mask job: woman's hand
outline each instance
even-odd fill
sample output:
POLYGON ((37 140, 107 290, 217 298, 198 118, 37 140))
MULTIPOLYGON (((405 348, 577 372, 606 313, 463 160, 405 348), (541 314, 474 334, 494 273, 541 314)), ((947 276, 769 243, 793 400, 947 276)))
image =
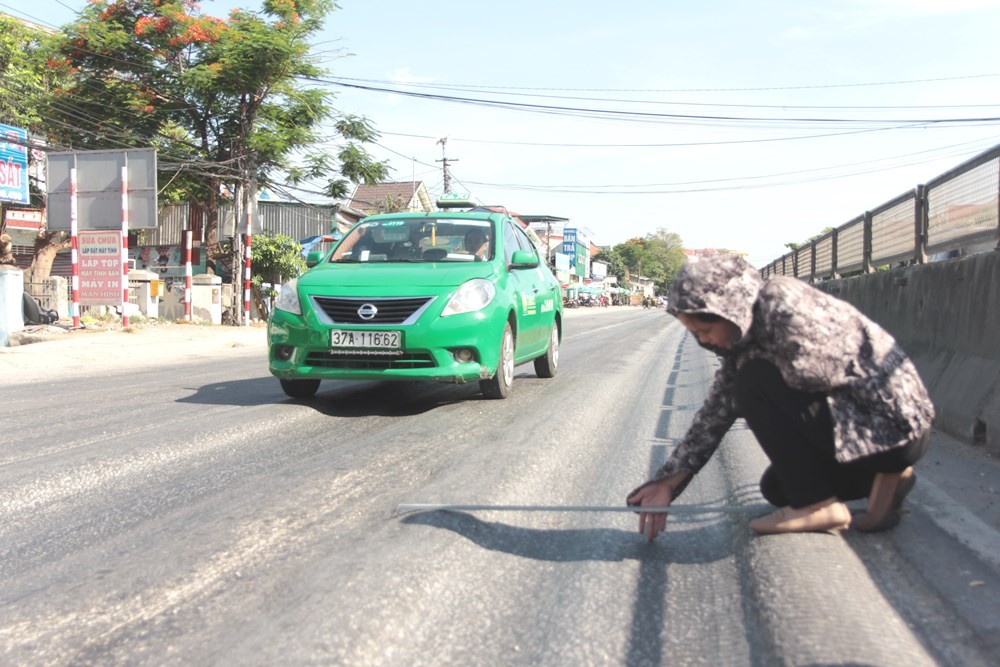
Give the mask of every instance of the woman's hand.
MULTIPOLYGON (((627 498, 627 504, 631 506, 650 507, 667 507, 673 499, 673 488, 667 478, 648 482, 634 490, 627 498)), ((667 513, 646 513, 640 512, 639 523, 639 532, 647 536, 649 542, 654 541, 658 534, 665 531, 667 517, 667 513)))

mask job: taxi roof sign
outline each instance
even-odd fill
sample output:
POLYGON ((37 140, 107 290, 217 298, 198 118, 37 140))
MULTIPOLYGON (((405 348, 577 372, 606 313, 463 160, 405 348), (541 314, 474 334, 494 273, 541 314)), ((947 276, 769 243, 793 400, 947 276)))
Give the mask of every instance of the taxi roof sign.
POLYGON ((436 203, 439 209, 454 208, 473 208, 477 205, 472 201, 470 193, 444 193, 437 199, 436 203))

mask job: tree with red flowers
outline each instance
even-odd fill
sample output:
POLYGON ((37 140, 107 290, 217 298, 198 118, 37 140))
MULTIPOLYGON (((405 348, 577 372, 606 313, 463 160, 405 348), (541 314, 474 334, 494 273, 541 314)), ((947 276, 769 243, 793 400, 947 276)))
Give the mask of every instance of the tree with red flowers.
POLYGON ((238 210, 254 205, 257 187, 320 174, 329 179, 324 192, 333 199, 346 196, 352 182, 375 183, 387 177, 387 164, 374 160, 362 145, 378 137, 368 120, 339 113, 332 105, 332 93, 302 84, 325 73, 310 61, 310 41, 334 7, 332 0, 264 0, 260 11, 234 10, 226 19, 203 15, 196 0, 92 0, 77 21, 67 27, 48 60, 48 68, 66 81, 53 94, 48 112, 54 140, 75 149, 118 149, 153 146, 157 151, 162 202, 189 201, 209 212, 205 232, 207 248, 220 248, 218 211, 221 198, 236 196, 238 210), (311 152, 333 129, 342 142, 335 154, 311 152))

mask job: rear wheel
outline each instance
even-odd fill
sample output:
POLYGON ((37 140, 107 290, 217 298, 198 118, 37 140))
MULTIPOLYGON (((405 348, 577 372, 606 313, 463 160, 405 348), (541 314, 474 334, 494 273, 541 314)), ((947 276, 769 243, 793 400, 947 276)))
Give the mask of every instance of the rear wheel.
POLYGON ((514 372, 514 337, 509 323, 505 323, 501 344, 499 362, 496 372, 492 378, 480 381, 480 388, 485 397, 493 399, 504 399, 509 395, 513 380, 514 372))
POLYGON ((292 398, 303 399, 313 397, 317 392, 320 384, 320 380, 297 380, 279 379, 282 388, 285 394, 292 398))
POLYGON ((541 378, 553 378, 556 374, 558 365, 559 349, 559 331, 557 323, 553 321, 548 349, 545 355, 539 357, 534 360, 534 366, 537 376, 541 378))

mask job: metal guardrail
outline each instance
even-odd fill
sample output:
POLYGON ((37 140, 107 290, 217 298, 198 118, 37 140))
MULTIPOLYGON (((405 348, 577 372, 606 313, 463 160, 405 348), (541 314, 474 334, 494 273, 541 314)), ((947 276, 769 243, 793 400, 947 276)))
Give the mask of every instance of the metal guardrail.
POLYGON ((880 266, 897 263, 923 264, 932 256, 995 241, 1000 250, 1000 144, 946 172, 857 217, 828 233, 767 264, 761 271, 762 276, 785 275, 797 277, 810 282, 872 272, 880 266))

